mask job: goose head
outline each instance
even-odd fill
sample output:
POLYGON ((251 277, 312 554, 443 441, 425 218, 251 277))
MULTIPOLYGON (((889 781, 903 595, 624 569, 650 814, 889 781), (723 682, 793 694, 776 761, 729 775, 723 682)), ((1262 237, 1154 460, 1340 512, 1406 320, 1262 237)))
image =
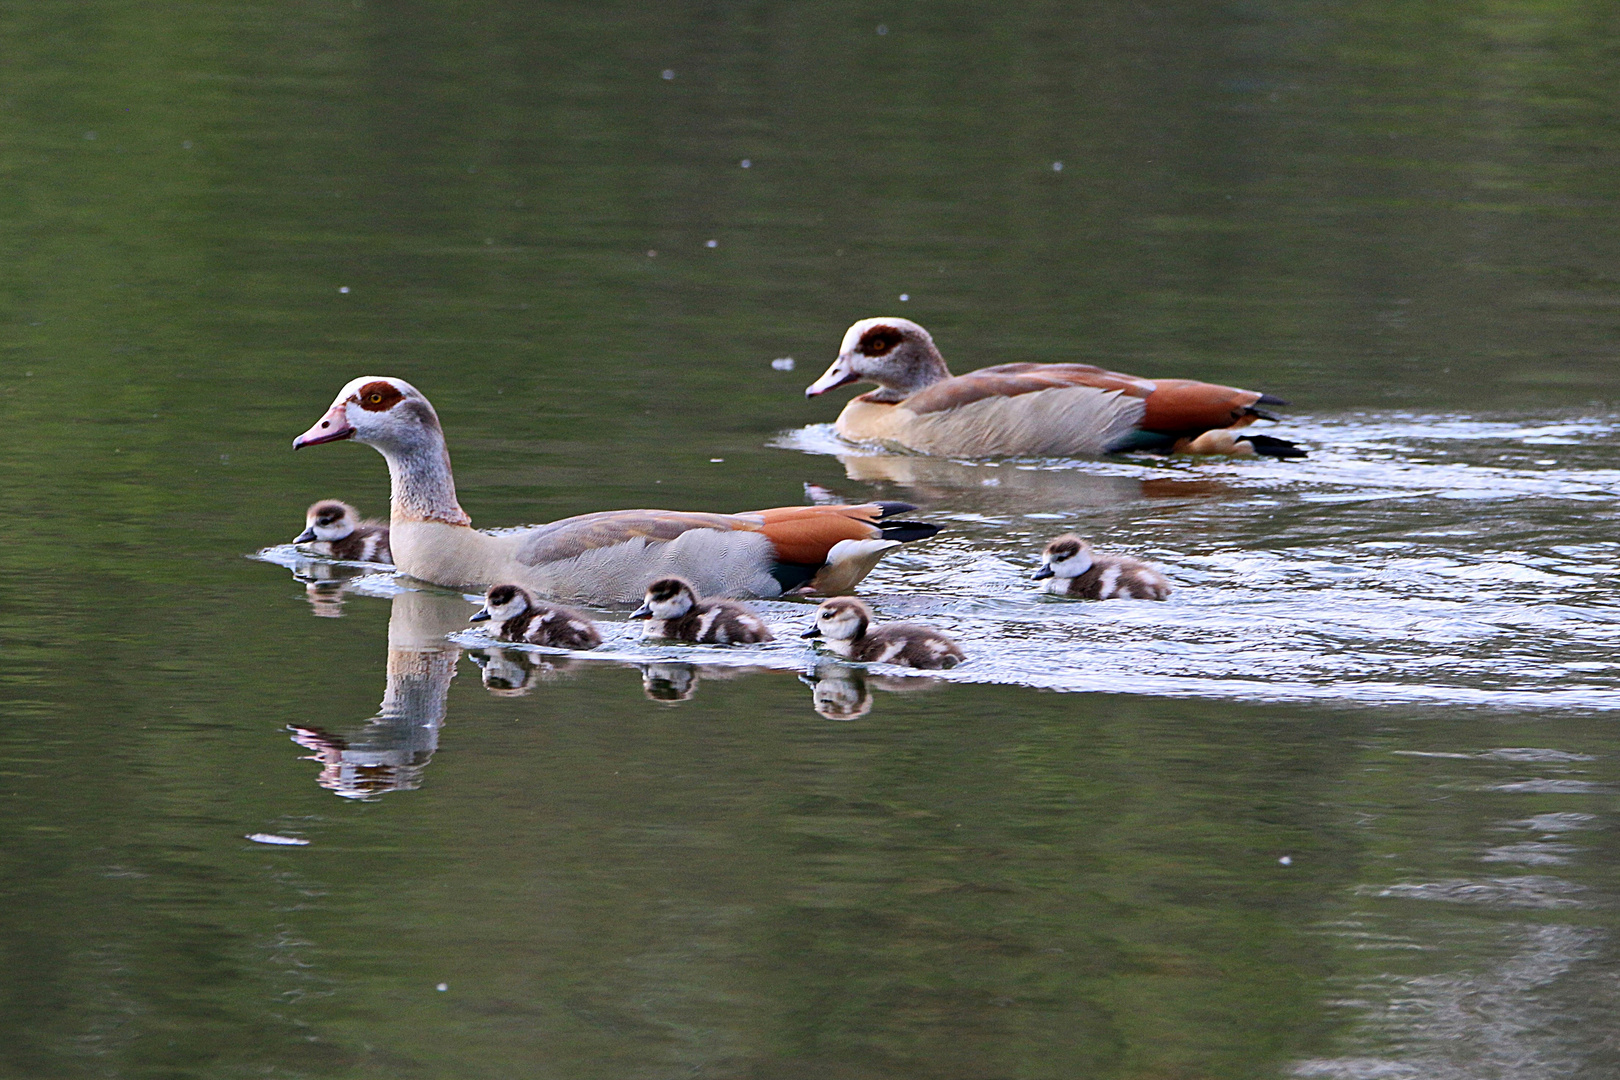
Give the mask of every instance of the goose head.
POLYGON ((501 624, 522 614, 533 606, 533 597, 522 587, 510 584, 495 585, 487 591, 483 608, 470 618, 470 622, 492 621, 501 624))
POLYGON ((319 541, 333 542, 343 540, 353 533, 357 525, 358 513, 352 506, 337 500, 322 500, 311 505, 306 514, 306 529, 294 539, 293 543, 298 544, 319 541))
POLYGON ((1052 577, 1069 578, 1077 577, 1090 569, 1093 561, 1091 544, 1071 532, 1058 537, 1049 542, 1044 550, 1042 568, 1034 575, 1036 581, 1052 577))
POLYGON ((951 376, 928 331, 913 321, 895 316, 861 319, 847 330, 840 347, 840 354, 823 376, 806 389, 806 397, 813 397, 852 382, 867 381, 877 383, 881 389, 869 396, 875 400, 898 401, 927 386, 951 376))
POLYGON ((362 376, 351 381, 341 389, 326 414, 292 443, 295 450, 307 446, 350 439, 371 445, 383 451, 408 452, 436 438, 442 441, 442 430, 434 408, 421 392, 402 379, 374 376, 362 376))
POLYGON ((815 623, 802 636, 806 638, 824 637, 833 641, 845 641, 859 639, 865 635, 872 618, 872 613, 865 603, 853 597, 837 597, 823 602, 818 609, 815 623))
POLYGON ((668 620, 680 618, 695 606, 697 599, 693 588, 682 579, 672 577, 656 580, 649 585, 646 591, 643 604, 630 615, 630 619, 649 619, 668 620))

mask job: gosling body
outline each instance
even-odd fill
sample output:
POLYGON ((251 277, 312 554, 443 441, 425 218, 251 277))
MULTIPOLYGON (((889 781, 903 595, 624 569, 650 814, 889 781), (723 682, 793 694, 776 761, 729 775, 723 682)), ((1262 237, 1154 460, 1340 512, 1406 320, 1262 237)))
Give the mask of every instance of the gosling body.
POLYGON ((594 648, 601 643, 600 633, 589 618, 569 608, 542 602, 521 586, 505 584, 492 587, 487 592, 483 609, 472 617, 471 622, 493 621, 498 624, 497 637, 501 640, 558 648, 581 650, 594 648))
POLYGON ((370 520, 361 520, 357 509, 339 500, 321 500, 311 505, 306 513, 306 529, 292 541, 307 547, 316 554, 339 560, 385 563, 392 563, 388 524, 370 520))
POLYGON ((746 606, 730 601, 700 599, 691 585, 681 578, 662 578, 648 585, 642 606, 630 615, 632 619, 648 620, 643 636, 704 644, 748 644, 772 641, 773 636, 763 620, 746 606))
POLYGON ((1044 549, 1042 566, 1035 576, 1049 593, 1072 598, 1096 600, 1121 599, 1166 600, 1173 591, 1171 584, 1155 567, 1131 557, 1096 553, 1089 542, 1073 534, 1066 534, 1052 540, 1044 549))
POLYGON ((965 653, 954 639, 928 626, 914 623, 894 623, 873 627, 871 609, 860 600, 850 597, 839 597, 824 602, 818 609, 815 624, 802 635, 807 638, 822 638, 830 650, 849 660, 865 663, 886 663, 922 669, 949 669, 966 659, 965 653))

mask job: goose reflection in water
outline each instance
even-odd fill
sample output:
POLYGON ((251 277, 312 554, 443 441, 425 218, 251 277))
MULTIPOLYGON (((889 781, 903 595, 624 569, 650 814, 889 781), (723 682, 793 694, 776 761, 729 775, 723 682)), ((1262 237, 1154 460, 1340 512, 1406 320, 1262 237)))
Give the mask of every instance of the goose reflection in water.
POLYGON ((322 763, 317 783, 345 798, 369 799, 393 791, 419 788, 422 772, 437 748, 449 690, 461 649, 447 639, 447 634, 465 627, 468 605, 460 596, 407 591, 394 595, 389 626, 385 694, 377 715, 354 731, 336 733, 305 724, 288 725, 295 743, 315 752, 309 758, 322 763))

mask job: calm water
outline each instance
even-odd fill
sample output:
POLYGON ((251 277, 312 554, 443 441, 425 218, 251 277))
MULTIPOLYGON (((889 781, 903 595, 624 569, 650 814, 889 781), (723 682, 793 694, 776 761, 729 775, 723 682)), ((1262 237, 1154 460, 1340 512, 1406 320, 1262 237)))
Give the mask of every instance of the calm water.
POLYGON ((0 1075, 22 1077, 309 1077, 1593 1078, 1620 1075, 1619 736, 1620 258, 1620 28, 1607 4, 1338 3, 902 5, 173 4, 159 11, 99 2, 0 5, 0 505, 0 896, 0 1075), (618 506, 739 509, 816 500, 909 499, 948 530, 886 561, 863 590, 884 614, 922 617, 963 637, 972 661, 938 679, 820 664, 796 636, 808 604, 762 603, 783 640, 746 651, 642 646, 611 612, 605 649, 585 660, 491 646, 460 595, 298 560, 284 544, 317 496, 385 510, 386 472, 366 447, 288 448, 346 380, 367 371, 411 378, 444 416, 464 505, 487 527, 618 506), (923 321, 954 365, 1077 359, 1253 386, 1295 402, 1276 432, 1312 448, 1305 462, 945 461, 862 452, 830 435, 839 400, 801 398, 853 318, 891 312, 923 321), (1041 542, 1069 527, 1160 563, 1179 588, 1168 604, 1064 604, 1030 589, 1041 542))

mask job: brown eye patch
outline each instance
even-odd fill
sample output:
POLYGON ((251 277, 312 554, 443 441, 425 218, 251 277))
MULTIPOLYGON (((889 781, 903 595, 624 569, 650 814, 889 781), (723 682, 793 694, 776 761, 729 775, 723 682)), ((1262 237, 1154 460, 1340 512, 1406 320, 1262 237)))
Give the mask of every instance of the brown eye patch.
POLYGON ((379 380, 362 386, 357 393, 356 400, 367 411, 386 411, 391 408, 403 398, 403 394, 392 384, 386 381, 379 380))
POLYGON ((517 595, 516 587, 508 586, 499 586, 491 590, 487 596, 488 601, 498 606, 511 602, 517 595))
POLYGON ((857 348, 863 354, 872 357, 882 356, 891 351, 903 341, 903 335, 899 330, 890 326, 876 326, 866 331, 860 339, 857 348))
POLYGON ((1079 549, 1078 544, 1071 541, 1054 544, 1049 547, 1048 551, 1051 556, 1059 558, 1065 558, 1075 555, 1079 549))

